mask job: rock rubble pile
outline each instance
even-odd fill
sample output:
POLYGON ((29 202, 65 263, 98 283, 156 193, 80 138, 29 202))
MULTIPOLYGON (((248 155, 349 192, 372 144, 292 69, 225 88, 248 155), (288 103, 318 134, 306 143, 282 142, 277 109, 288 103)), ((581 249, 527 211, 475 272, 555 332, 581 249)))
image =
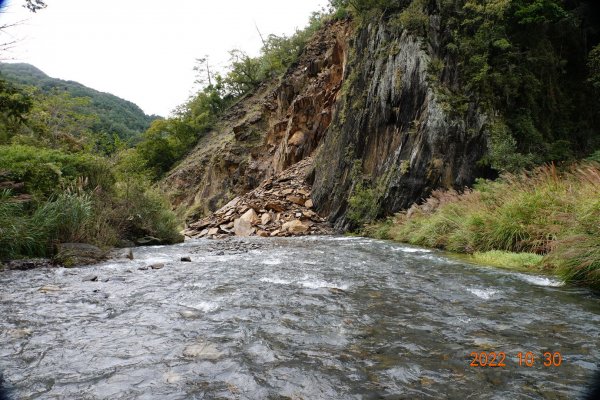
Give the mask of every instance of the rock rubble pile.
POLYGON ((205 238, 222 239, 233 235, 243 237, 253 236, 274 237, 330 234, 334 232, 327 221, 312 210, 313 206, 310 196, 311 190, 305 179, 308 168, 312 165, 312 158, 306 158, 284 171, 276 177, 265 180, 259 187, 242 196, 237 197, 211 215, 189 225, 183 234, 189 238, 205 238))

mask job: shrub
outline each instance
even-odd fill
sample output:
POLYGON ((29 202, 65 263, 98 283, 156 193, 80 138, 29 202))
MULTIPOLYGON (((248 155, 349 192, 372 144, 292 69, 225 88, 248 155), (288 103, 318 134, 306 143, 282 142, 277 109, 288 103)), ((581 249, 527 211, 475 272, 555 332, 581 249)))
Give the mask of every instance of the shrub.
POLYGON ((348 201, 348 208, 347 217, 349 221, 355 227, 374 221, 377 216, 378 207, 377 205, 378 197, 375 189, 365 187, 361 182, 355 186, 352 196, 351 195, 348 201))
POLYGON ((8 191, 0 193, 0 258, 14 258, 20 256, 47 256, 52 254, 52 243, 76 241, 86 239, 85 227, 92 215, 91 201, 88 195, 64 193, 41 203, 31 212, 21 203, 16 202, 8 191))
POLYGON ((90 188, 97 188, 110 189, 114 184, 115 180, 109 162, 105 159, 85 153, 67 153, 57 150, 21 145, 12 145, 10 146, 0 146, 0 170, 8 173, 12 179, 25 183, 27 191, 32 194, 47 197, 53 194, 57 189, 66 188, 76 183, 78 179, 90 188))

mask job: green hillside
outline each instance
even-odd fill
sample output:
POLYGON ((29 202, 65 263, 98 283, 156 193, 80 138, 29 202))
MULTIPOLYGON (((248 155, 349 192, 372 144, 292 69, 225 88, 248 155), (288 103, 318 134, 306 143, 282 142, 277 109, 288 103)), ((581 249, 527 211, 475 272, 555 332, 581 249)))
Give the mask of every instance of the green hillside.
POLYGON ((42 93, 49 94, 64 91, 73 97, 86 97, 90 99, 89 103, 84 105, 81 113, 94 115, 98 117, 91 128, 93 132, 111 135, 115 134, 125 140, 135 139, 149 127, 151 122, 159 117, 146 115, 136 104, 108 93, 100 92, 73 81, 67 81, 50 77, 37 68, 29 64, 19 63, 1 63, 0 68, 0 77, 8 81, 20 85, 37 87, 42 93))

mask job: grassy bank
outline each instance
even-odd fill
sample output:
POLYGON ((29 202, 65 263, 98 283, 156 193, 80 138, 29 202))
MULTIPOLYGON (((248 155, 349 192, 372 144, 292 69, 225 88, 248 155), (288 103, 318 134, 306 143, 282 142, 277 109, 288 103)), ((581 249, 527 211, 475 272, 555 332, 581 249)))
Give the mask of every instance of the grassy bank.
POLYGON ((566 282, 600 289, 600 165, 595 162, 573 166, 561 172, 551 165, 522 175, 507 175, 494 182, 487 181, 479 182, 473 189, 462 194, 454 192, 436 192, 422 205, 400 214, 390 220, 367 227, 367 233, 373 236, 461 253, 474 254, 475 259, 487 264, 504 265, 509 263, 534 269, 550 270, 561 276, 566 282), (516 256, 495 251, 526 254, 516 256))
POLYGON ((117 245, 121 240, 131 240, 149 235, 170 243, 181 240, 179 222, 164 199, 143 176, 128 174, 120 170, 119 166, 107 159, 86 153, 69 153, 59 150, 19 145, 0 146, 0 260, 24 257, 45 257, 53 255, 53 245, 63 242, 77 242, 93 244, 105 248, 117 245))

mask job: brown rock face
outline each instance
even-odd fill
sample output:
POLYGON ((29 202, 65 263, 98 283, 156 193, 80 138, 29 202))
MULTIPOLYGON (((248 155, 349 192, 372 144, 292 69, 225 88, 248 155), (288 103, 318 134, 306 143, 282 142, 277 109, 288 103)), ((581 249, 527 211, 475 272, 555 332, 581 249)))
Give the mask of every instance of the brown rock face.
MULTIPOLYGON (((259 187, 261 183, 311 155, 322 140, 332 119, 334 105, 341 87, 350 23, 346 21, 330 22, 315 34, 296 63, 288 71, 283 78, 265 82, 254 92, 229 109, 213 131, 201 138, 197 146, 161 183, 175 207, 188 210, 188 221, 194 230, 200 229, 196 221, 222 207, 229 201, 259 187)), ((285 208, 277 201, 266 204, 263 208, 278 213, 284 212, 285 208)))

